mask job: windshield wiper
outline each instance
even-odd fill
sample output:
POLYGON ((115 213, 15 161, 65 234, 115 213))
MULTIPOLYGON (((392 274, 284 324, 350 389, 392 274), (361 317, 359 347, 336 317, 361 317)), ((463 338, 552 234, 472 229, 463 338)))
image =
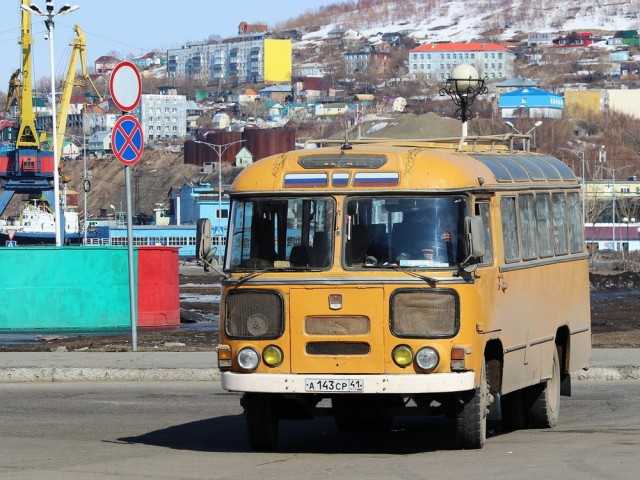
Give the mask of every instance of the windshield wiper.
POLYGON ((441 279, 420 274, 416 272, 408 270, 402 267, 390 263, 387 267, 393 270, 405 273, 408 275, 416 277, 421 279, 428 283, 437 284, 442 280, 441 279))

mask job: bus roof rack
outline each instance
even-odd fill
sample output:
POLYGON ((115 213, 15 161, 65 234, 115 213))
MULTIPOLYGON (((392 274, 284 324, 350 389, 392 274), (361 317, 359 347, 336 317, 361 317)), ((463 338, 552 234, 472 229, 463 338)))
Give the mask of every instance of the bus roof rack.
MULTIPOLYGON (((510 152, 517 151, 514 147, 514 140, 522 140, 523 150, 529 152, 531 135, 518 134, 509 132, 505 134, 477 136, 451 137, 424 139, 382 138, 361 138, 348 141, 349 145, 380 145, 404 147, 433 148, 441 148, 446 147, 453 148, 457 151, 492 151, 496 150, 503 151, 506 149, 510 152)), ((312 139, 305 142, 304 148, 308 149, 310 144, 314 144, 320 147, 332 145, 345 145, 345 139, 312 139)))

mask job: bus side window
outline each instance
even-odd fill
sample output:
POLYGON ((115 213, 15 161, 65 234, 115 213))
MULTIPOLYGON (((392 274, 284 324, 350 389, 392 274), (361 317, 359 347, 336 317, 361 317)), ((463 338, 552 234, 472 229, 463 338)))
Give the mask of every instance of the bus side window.
POLYGON ((542 257, 550 257, 554 255, 551 221, 551 215, 550 198, 548 194, 544 193, 537 193, 535 201, 536 218, 537 236, 540 255, 542 257))
POLYGON ((580 211, 579 196, 577 193, 567 193, 568 213, 568 219, 570 238, 571 253, 581 253, 584 249, 583 229, 580 211))
POLYGON ((481 216, 484 224, 485 234, 485 254, 482 258, 482 264, 493 264, 493 248, 491 230, 490 211, 488 202, 478 202, 476 205, 476 215, 481 216))
POLYGON ((502 228, 505 262, 511 262, 518 261, 520 258, 520 253, 518 239, 518 225, 516 213, 516 197, 502 197, 500 207, 501 205, 502 228))
POLYGON ((564 193, 552 193, 554 233, 554 246, 556 255, 566 255, 568 252, 568 238, 566 222, 566 206, 564 193))
POLYGON ((538 257, 538 248, 536 236, 536 224, 534 204, 534 198, 533 194, 521 194, 518 196, 520 228, 523 258, 526 260, 531 260, 538 257))

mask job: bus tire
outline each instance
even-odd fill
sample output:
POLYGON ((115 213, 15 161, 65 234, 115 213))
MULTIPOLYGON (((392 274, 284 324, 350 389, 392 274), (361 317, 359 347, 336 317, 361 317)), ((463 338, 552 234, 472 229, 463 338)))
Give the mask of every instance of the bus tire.
POLYGON ((528 414, 529 420, 532 427, 537 428, 549 428, 553 427, 557 424, 559 416, 561 382, 559 354, 557 348, 554 348, 552 376, 551 378, 540 384, 532 387, 532 402, 528 414))
POLYGON ((245 393, 242 404, 244 408, 249 442, 250 446, 253 451, 274 451, 277 445, 279 433, 279 419, 276 411, 274 407, 274 398, 271 394, 251 393, 245 393))
POLYGON ((480 383, 479 387, 473 390, 471 395, 464 399, 457 414, 456 424, 457 430, 457 439, 460 447, 466 449, 479 449, 483 447, 486 439, 487 425, 487 419, 490 403, 490 395, 486 372, 485 362, 483 361, 480 374, 480 383))

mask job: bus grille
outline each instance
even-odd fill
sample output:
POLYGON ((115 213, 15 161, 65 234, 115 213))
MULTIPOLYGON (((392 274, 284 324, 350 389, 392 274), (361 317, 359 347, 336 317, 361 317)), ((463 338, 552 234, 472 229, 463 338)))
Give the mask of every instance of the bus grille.
POLYGON ((367 355, 370 351, 370 345, 366 343, 356 342, 311 342, 306 344, 306 353, 310 355, 329 355, 333 356, 352 355, 367 355))
POLYGON ((455 291, 443 289, 432 290, 416 289, 403 289, 395 291, 391 300, 391 328, 394 335, 406 338, 445 338, 454 336, 459 330, 459 300, 455 291))
POLYGON ((284 328, 283 313, 283 299, 278 293, 260 290, 239 290, 228 293, 225 305, 225 330, 229 337, 241 339, 273 339, 281 336, 284 328))
POLYGON ((319 336, 324 335, 364 335, 370 333, 370 321, 368 317, 364 316, 315 316, 305 318, 304 329, 306 334, 319 336))

